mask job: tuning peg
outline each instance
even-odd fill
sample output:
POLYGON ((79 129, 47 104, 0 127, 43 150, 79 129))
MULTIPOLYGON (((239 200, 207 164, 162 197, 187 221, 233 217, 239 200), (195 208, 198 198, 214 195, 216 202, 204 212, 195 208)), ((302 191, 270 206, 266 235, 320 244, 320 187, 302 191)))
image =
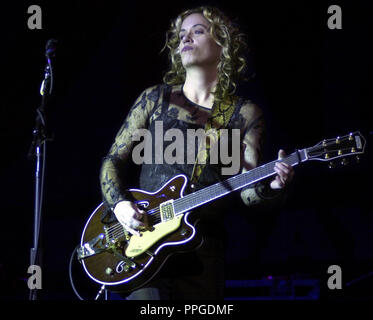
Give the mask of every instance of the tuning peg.
POLYGON ((348 163, 347 159, 345 158, 343 158, 341 162, 342 165, 347 165, 348 163))
POLYGON ((335 162, 331 161, 331 163, 330 161, 328 167, 331 169, 335 168, 336 166, 335 162))

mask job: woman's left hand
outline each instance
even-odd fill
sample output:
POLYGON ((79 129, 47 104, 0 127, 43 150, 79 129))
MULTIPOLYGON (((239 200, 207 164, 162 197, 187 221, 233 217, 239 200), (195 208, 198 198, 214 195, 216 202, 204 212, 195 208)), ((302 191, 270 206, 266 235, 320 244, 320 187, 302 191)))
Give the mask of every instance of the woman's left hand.
MULTIPOLYGON (((294 176, 294 170, 292 166, 283 162, 276 162, 274 169, 274 170, 277 174, 274 180, 270 183, 270 187, 273 189, 280 189, 284 188, 287 184, 291 182, 294 176)), ((279 160, 283 159, 286 155, 285 151, 281 149, 278 154, 278 158, 279 160)))

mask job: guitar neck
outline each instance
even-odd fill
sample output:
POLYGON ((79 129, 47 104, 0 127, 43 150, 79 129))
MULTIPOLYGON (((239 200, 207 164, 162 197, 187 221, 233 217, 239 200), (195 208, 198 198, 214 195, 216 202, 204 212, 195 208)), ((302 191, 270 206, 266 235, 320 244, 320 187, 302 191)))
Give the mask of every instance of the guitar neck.
POLYGON ((238 175, 232 177, 228 179, 214 184, 187 195, 174 201, 175 214, 178 214, 189 211, 203 205, 204 204, 210 202, 227 195, 232 192, 258 182, 276 174, 274 167, 276 162, 281 161, 294 166, 300 163, 308 160, 307 152, 304 148, 303 150, 299 150, 280 160, 275 160, 238 175))

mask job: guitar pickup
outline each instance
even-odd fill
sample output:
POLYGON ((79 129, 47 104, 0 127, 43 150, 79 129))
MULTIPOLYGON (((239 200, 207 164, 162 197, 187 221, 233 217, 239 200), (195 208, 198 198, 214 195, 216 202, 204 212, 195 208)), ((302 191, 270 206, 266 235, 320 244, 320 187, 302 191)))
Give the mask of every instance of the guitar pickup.
POLYGON ((171 200, 161 203, 160 206, 161 218, 162 222, 165 222, 173 219, 175 215, 173 201, 175 201, 171 199, 171 200))

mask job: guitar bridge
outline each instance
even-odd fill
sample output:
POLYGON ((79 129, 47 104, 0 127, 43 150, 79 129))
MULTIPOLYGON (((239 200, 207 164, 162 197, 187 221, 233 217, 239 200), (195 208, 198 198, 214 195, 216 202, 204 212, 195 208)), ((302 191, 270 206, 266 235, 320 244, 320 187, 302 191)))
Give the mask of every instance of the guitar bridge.
POLYGON ((85 243, 76 250, 78 260, 80 260, 93 256, 102 252, 106 250, 108 248, 107 247, 103 245, 102 241, 104 237, 104 234, 99 234, 99 235, 90 241, 86 243, 85 243))

